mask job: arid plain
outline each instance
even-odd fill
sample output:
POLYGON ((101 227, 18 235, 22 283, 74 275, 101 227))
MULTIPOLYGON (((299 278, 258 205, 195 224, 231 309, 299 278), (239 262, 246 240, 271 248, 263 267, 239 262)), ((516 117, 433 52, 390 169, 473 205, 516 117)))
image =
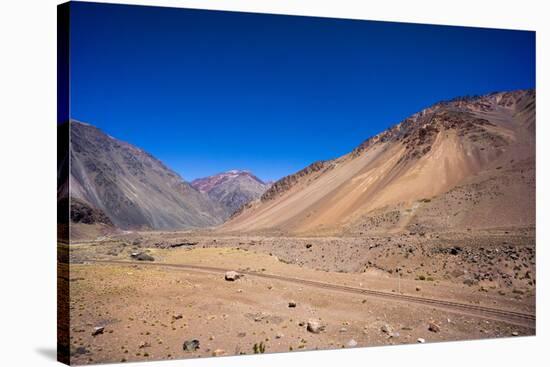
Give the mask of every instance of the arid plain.
POLYGON ((535 233, 535 91, 514 91, 443 102, 422 111, 367 141, 343 157, 316 163, 274 183, 265 183, 247 172, 232 171, 191 185, 179 181, 166 167, 138 148, 105 138, 90 125, 73 122, 70 191, 72 215, 70 244, 59 244, 62 253, 69 254, 58 264, 69 285, 71 363, 79 364, 248 354, 535 335, 536 260, 535 233))

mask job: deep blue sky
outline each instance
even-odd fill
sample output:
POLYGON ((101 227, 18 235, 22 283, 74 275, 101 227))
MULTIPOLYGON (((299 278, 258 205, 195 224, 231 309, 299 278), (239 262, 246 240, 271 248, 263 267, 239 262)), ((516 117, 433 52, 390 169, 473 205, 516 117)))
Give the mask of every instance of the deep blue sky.
POLYGON ((300 169, 317 160, 334 158, 350 151, 364 140, 423 108, 441 100, 458 96, 535 87, 535 32, 530 32, 287 16, 83 3, 71 3, 71 117, 97 126, 112 136, 139 146, 157 157, 188 180, 232 169, 249 169, 263 179, 276 179, 300 169))

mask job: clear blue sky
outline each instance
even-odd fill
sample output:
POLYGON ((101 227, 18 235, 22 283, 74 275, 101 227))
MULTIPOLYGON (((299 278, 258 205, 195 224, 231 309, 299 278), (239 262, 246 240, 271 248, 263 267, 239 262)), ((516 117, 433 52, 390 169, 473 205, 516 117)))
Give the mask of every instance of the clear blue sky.
POLYGON ((535 87, 535 32, 530 32, 302 17, 83 3, 73 3, 71 9, 71 117, 94 125, 113 136, 141 147, 161 160, 188 180, 232 169, 249 169, 263 179, 277 179, 300 169, 314 161, 337 157, 350 151, 364 140, 423 108, 441 100, 458 96, 535 87))

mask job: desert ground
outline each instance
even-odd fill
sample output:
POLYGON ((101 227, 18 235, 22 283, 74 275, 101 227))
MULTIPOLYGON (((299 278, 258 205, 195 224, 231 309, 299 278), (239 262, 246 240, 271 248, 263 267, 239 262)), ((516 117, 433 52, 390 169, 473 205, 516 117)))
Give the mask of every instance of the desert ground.
POLYGON ((223 235, 210 231, 127 231, 73 243, 69 246, 70 340, 71 363, 78 364, 170 359, 388 345, 531 335, 535 335, 535 234, 533 228, 509 228, 500 230, 428 234, 406 233, 375 237, 296 237, 252 235, 223 235), (226 271, 236 271, 241 277, 232 281, 225 279, 226 271))
POLYGON ((149 153, 112 137, 89 124, 71 121, 71 171, 59 189, 61 200, 71 211, 70 238, 59 246, 60 270, 60 333, 70 332, 60 350, 75 364, 170 359, 371 346, 534 335, 536 331, 536 237, 535 90, 520 90, 444 101, 416 113, 383 132, 368 139, 347 154, 327 161, 318 161, 273 183, 263 182, 248 171, 232 170, 188 183, 149 153), (63 307, 68 305, 70 318, 65 320, 63 307))

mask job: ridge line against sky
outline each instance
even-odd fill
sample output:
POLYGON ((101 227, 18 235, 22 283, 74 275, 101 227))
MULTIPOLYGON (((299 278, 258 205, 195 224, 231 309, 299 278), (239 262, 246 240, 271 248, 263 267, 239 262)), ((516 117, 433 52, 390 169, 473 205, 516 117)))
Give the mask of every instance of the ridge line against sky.
POLYGON ((152 154, 189 181, 233 169, 249 170, 264 181, 275 180, 299 170, 315 161, 334 158, 349 152, 363 141, 434 103, 456 97, 535 87, 535 32, 336 19, 90 3, 71 3, 71 118, 92 124, 108 134, 137 146, 152 154))

